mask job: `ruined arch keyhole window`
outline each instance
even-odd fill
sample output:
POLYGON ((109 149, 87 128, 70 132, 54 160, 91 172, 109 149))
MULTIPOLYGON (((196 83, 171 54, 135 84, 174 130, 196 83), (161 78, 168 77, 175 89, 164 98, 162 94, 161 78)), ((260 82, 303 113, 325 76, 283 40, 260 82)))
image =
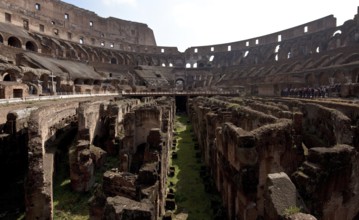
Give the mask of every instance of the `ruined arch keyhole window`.
POLYGON ((184 81, 181 79, 177 79, 175 83, 176 90, 178 91, 182 91, 184 88, 184 81))
POLYGON ((191 68, 191 64, 189 63, 187 63, 186 66, 186 68, 191 68))
POLYGON ((282 35, 278 35, 278 42, 281 42, 282 40, 282 35))
POLYGON ((37 11, 41 10, 41 5, 38 3, 35 4, 35 8, 37 11))
POLYGON ((64 15, 64 19, 67 20, 69 20, 69 14, 65 13, 64 15))
POLYGON ((100 44, 103 48, 105 46, 105 42, 101 42, 100 44))
POLYGON ((194 53, 198 53, 198 48, 195 48, 194 51, 194 53))
POLYGON ((279 52, 280 46, 281 45, 277 45, 274 52, 277 53, 279 52))
POLYGON ((334 36, 342 34, 342 31, 340 30, 338 30, 334 32, 332 36, 334 37, 334 36))
POLYGON ((193 64, 193 68, 197 68, 197 65, 199 64, 195 63, 193 64))
POLYGON ((259 39, 256 39, 255 42, 256 45, 260 44, 259 43, 259 39))
POLYGON ((114 48, 114 43, 111 43, 110 46, 112 48, 114 48))
POLYGON ((89 21, 89 26, 92 27, 93 27, 93 21, 89 21))
POLYGON ((275 61, 278 61, 279 57, 278 59, 278 54, 276 54, 275 57, 275 61))
POLYGON ((246 51, 243 56, 244 58, 248 56, 249 52, 250 51, 246 51))
POLYGON ((305 26, 304 29, 304 33, 307 33, 308 31, 308 26, 305 26))
POLYGON ((209 59, 210 62, 212 62, 214 58, 214 55, 211 55, 209 59))
POLYGON ((166 67, 166 64, 164 63, 163 62, 161 66, 163 67, 166 67))
POLYGON ((163 48, 161 48, 161 53, 164 53, 165 51, 165 49, 163 48))
POLYGON ((228 45, 227 50, 230 51, 231 51, 231 45, 228 45))
POLYGON ((55 28, 54 30, 53 28, 53 32, 56 36, 57 35, 59 34, 59 30, 55 28))
POLYGON ((173 64, 171 63, 169 63, 169 67, 173 67, 173 64))
POLYGON ((249 41, 246 41, 246 46, 247 48, 250 44, 249 41))
POLYGON ((320 53, 320 48, 319 45, 316 49, 316 53, 320 53))
POLYGON ((290 59, 292 57, 291 52, 288 52, 287 57, 287 59, 290 59))
POLYGON ((79 43, 82 44, 84 43, 84 40, 82 36, 79 40, 79 43))
POLYGON ((210 51, 211 50, 212 53, 214 51, 214 47, 211 47, 210 51))

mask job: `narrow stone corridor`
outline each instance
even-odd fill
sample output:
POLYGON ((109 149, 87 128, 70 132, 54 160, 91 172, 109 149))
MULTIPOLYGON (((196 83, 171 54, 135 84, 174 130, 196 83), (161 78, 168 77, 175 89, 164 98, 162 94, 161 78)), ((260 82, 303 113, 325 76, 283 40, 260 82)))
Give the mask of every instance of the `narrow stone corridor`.
POLYGON ((174 176, 168 178, 168 185, 170 190, 172 189, 174 194, 176 205, 175 215, 176 215, 175 219, 202 220, 206 220, 213 219, 214 214, 211 205, 211 201, 215 199, 216 196, 206 193, 206 189, 201 176, 203 168, 200 156, 192 130, 192 126, 189 124, 188 117, 184 115, 176 115, 175 130, 176 134, 174 143, 176 144, 171 151, 172 155, 171 166, 174 167, 174 176))

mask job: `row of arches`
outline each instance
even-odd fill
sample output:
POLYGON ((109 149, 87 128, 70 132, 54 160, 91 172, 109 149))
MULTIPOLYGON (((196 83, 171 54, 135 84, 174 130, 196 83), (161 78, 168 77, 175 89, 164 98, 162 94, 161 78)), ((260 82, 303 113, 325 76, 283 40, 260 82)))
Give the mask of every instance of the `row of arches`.
MULTIPOLYGON (((191 51, 186 51, 186 55, 189 56, 188 60, 190 60, 191 66, 199 62, 198 58, 215 54, 217 58, 213 63, 213 65, 218 67, 223 66, 248 65, 255 65, 263 63, 282 61, 293 58, 306 57, 316 54, 323 53, 330 50, 341 48, 344 46, 348 46, 358 42, 359 37, 355 37, 357 34, 356 28, 354 23, 349 23, 334 29, 327 29, 320 32, 303 35, 302 37, 291 39, 286 39, 285 41, 279 40, 278 42, 250 47, 241 48, 237 50, 233 50, 214 52, 214 45, 207 47, 211 47, 210 53, 198 55, 198 50, 191 51)), ((209 48, 204 48, 203 51, 209 51, 209 48)))
MULTIPOLYGON (((7 40, 7 45, 13 47, 18 48, 22 48, 23 43, 22 42, 20 39, 14 36, 9 36, 7 40)), ((31 51, 37 52, 38 51, 38 47, 36 43, 28 40, 25 44, 25 49, 31 51)), ((4 39, 2 35, 0 35, 0 43, 4 43, 4 39)))
MULTIPOLYGON (((119 51, 102 48, 93 47, 88 45, 82 45, 77 43, 60 40, 45 36, 40 36, 37 34, 33 34, 29 33, 37 42, 29 40, 24 44, 22 39, 14 36, 7 37, 7 45, 16 48, 23 48, 27 50, 36 52, 40 51, 45 54, 52 56, 86 62, 95 62, 124 65, 139 65, 162 66, 174 66, 175 63, 180 65, 184 63, 181 54, 174 57, 167 57, 164 55, 152 54, 139 54, 132 52, 126 53, 119 51), (42 45, 39 49, 38 45, 42 45)), ((4 38, 0 33, 0 43, 4 43, 4 38)))

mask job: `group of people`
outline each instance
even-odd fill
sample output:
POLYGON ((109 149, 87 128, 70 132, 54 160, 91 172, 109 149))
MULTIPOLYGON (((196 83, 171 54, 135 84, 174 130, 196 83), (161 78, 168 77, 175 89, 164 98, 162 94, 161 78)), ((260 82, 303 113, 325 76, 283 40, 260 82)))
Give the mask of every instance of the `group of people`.
POLYGON ((292 88, 286 88, 282 89, 281 94, 281 96, 286 97, 310 98, 323 98, 335 96, 339 96, 340 95, 341 85, 339 84, 333 84, 335 85, 322 86, 313 88, 313 87, 292 88))

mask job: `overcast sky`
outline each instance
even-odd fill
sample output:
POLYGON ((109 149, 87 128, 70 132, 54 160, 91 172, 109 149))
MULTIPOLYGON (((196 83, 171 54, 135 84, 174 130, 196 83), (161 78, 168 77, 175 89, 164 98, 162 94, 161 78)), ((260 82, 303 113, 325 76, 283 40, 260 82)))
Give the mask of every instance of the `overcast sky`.
POLYGON ((333 14, 337 19, 337 26, 341 25, 347 20, 352 19, 357 12, 359 4, 359 0, 303 0, 299 1, 295 0, 219 0, 63 0, 63 1, 94 12, 103 17, 116 17, 121 19, 145 23, 154 31, 157 45, 162 46, 177 46, 180 51, 183 51, 189 47, 224 43, 242 40, 257 37, 293 27, 305 23, 333 14))

